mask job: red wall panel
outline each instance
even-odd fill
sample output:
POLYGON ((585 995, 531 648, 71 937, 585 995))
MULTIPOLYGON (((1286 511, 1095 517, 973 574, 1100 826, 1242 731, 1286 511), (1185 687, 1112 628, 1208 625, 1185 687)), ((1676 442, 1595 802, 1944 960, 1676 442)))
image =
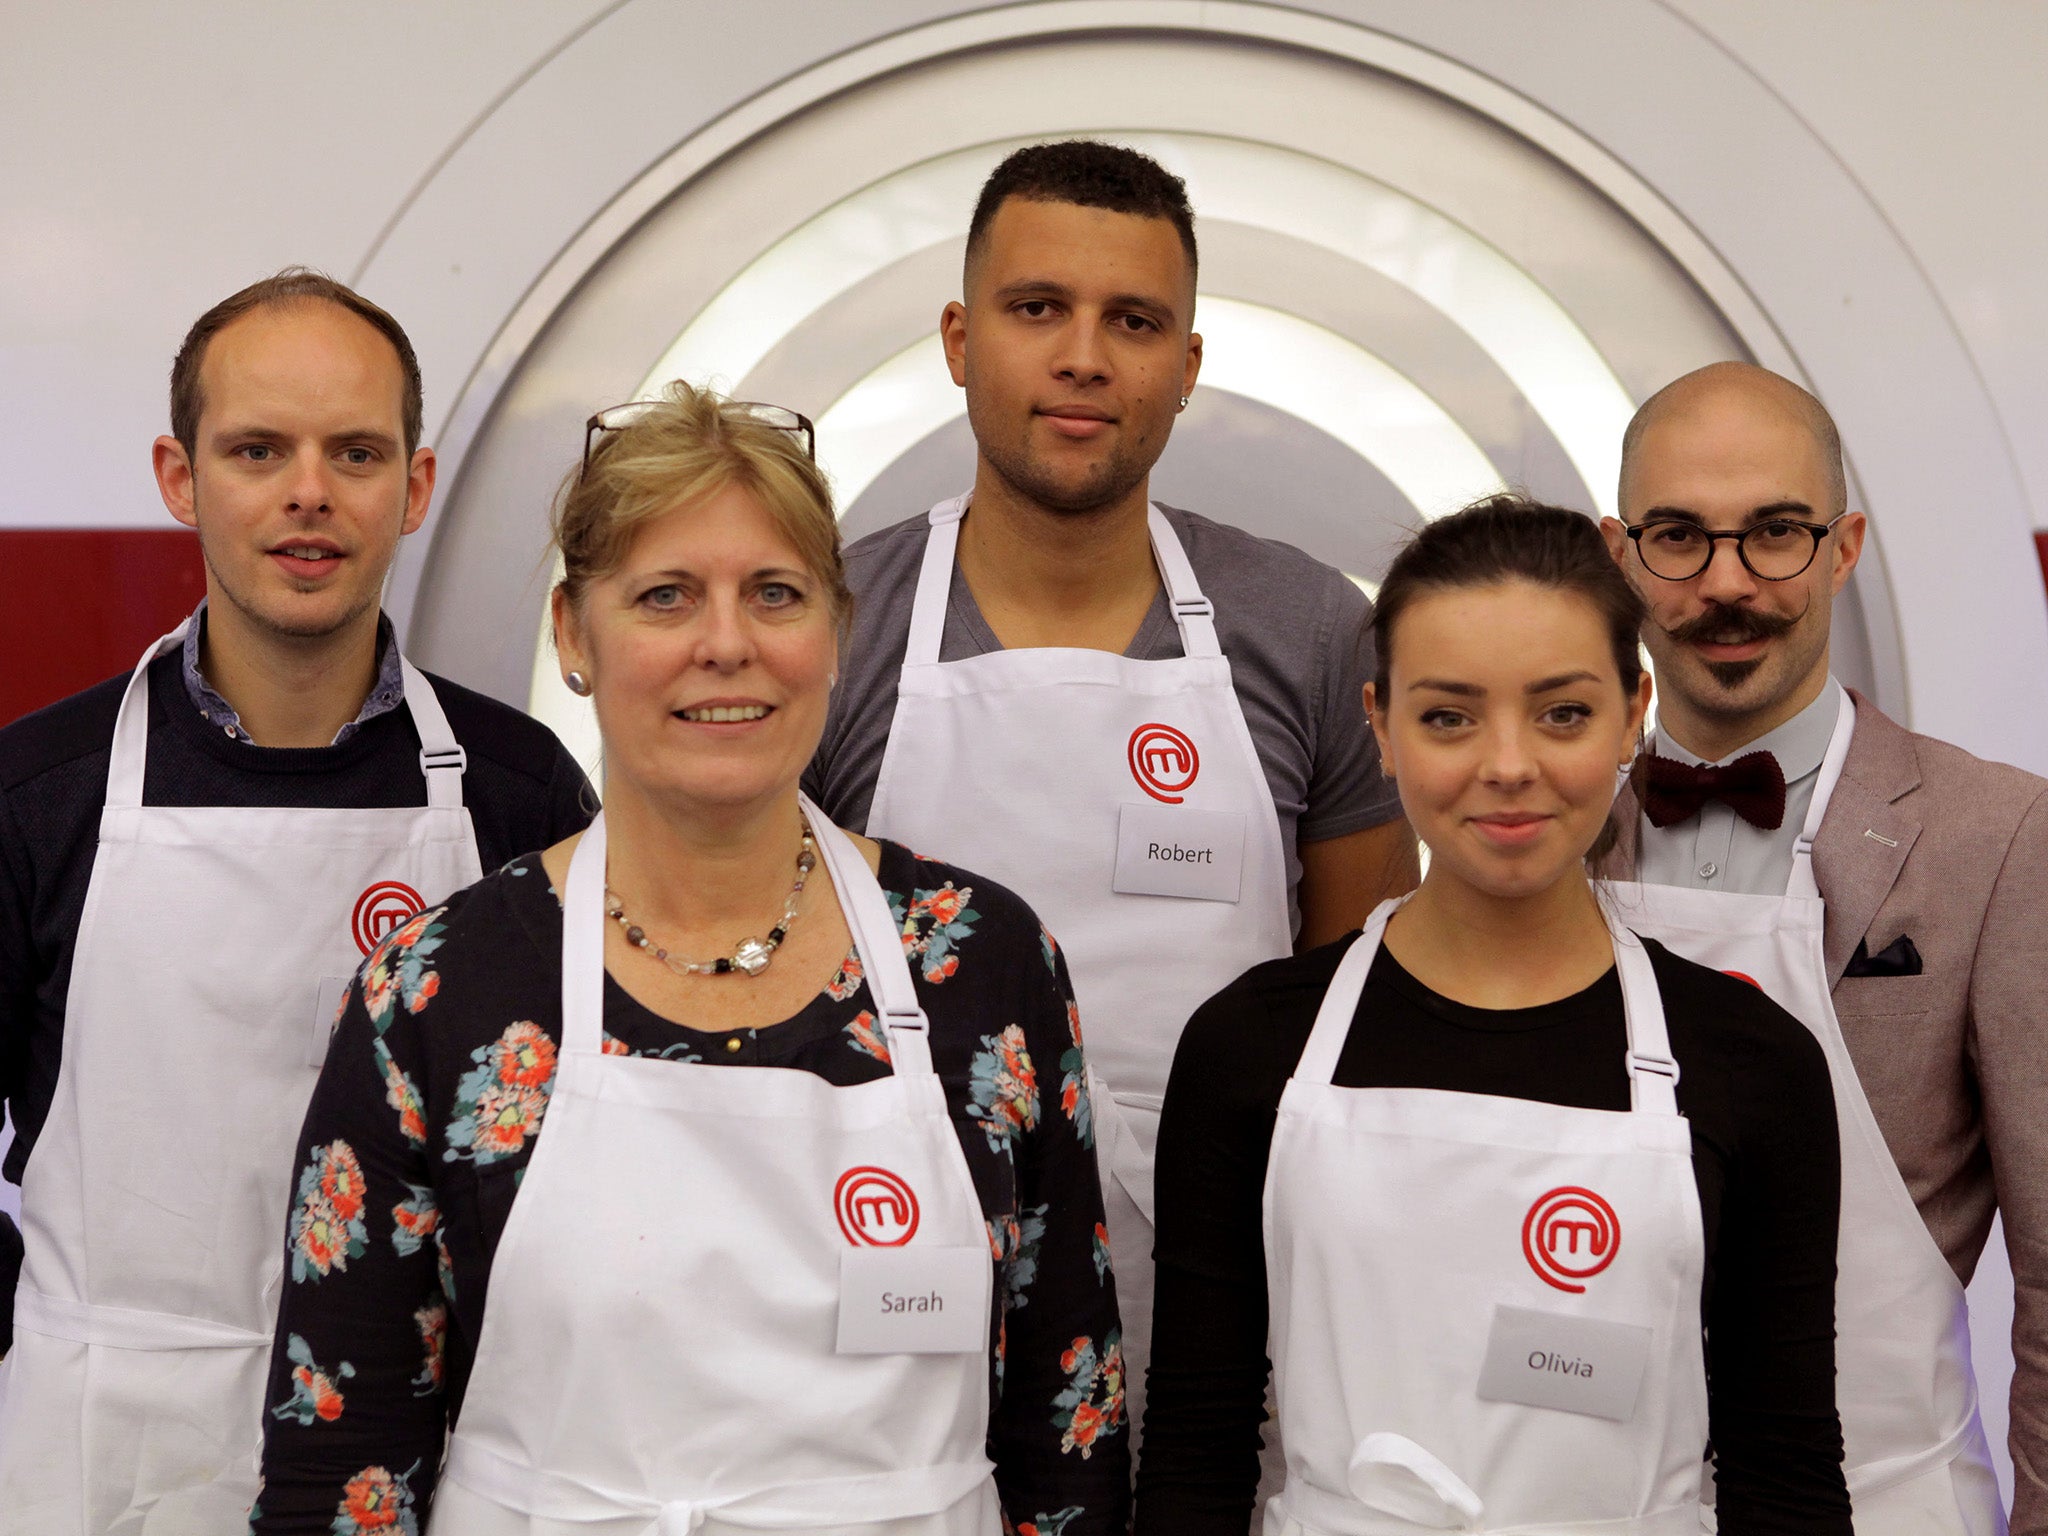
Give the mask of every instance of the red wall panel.
POLYGON ((175 526, 168 529, 0 530, 0 723, 8 722, 113 674, 132 669, 146 644, 175 626, 204 596, 203 566, 195 533, 175 526))

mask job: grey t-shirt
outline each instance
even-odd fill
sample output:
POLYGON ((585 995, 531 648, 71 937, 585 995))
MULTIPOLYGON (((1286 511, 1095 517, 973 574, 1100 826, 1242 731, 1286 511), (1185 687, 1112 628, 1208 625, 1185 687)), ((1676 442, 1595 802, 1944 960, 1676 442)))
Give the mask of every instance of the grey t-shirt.
MULTIPOLYGON (((1298 918, 1299 844, 1330 839, 1388 822, 1401 814, 1395 786, 1383 776, 1360 696, 1374 669, 1370 601, 1342 573, 1289 546, 1188 512, 1163 508, 1214 611, 1219 641, 1275 804, 1286 860, 1291 915, 1298 918)), ((852 630, 820 746, 805 776, 804 788, 837 824, 857 829, 866 826, 895 711, 913 601, 929 528, 922 514, 862 539, 846 551, 847 578, 855 596, 852 630)), ((956 660, 1001 650, 955 565, 939 659, 956 660)), ((1125 654, 1137 660, 1172 659, 1184 651, 1162 587, 1125 654)))

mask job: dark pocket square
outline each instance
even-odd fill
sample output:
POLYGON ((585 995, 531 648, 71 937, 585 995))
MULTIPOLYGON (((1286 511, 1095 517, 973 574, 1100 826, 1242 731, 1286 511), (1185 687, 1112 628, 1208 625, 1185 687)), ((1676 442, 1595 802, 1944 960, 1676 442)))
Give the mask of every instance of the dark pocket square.
POLYGON ((1910 937, 1902 935, 1875 955, 1868 954, 1867 939, 1860 941, 1844 970, 1844 977, 1887 977, 1920 975, 1923 971, 1922 959, 1910 937))

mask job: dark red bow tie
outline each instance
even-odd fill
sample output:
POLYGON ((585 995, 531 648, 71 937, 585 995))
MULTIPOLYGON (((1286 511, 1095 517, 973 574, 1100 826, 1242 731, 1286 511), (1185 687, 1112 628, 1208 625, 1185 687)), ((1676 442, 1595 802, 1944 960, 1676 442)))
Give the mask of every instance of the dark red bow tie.
POLYGON ((1782 825, 1787 791, 1781 766, 1771 753, 1761 750, 1748 753, 1721 767, 1689 764, 1653 753, 1649 754, 1643 808, 1652 825, 1661 829, 1695 816, 1708 800, 1719 799, 1750 824, 1764 830, 1775 830, 1782 825))

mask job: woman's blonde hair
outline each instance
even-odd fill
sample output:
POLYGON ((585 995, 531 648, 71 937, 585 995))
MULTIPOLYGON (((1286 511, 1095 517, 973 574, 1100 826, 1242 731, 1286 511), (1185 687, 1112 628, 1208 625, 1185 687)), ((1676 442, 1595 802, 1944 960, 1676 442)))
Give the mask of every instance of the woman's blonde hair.
POLYGON ((744 405, 678 380, 624 426, 598 434, 585 465, 570 474, 558 496, 552 523, 553 541, 565 568, 559 587, 576 611, 589 584, 618 569, 638 527, 657 516, 694 505, 734 485, 752 493, 769 513, 825 590, 830 614, 843 633, 851 608, 830 488, 799 434, 768 424, 744 405))

